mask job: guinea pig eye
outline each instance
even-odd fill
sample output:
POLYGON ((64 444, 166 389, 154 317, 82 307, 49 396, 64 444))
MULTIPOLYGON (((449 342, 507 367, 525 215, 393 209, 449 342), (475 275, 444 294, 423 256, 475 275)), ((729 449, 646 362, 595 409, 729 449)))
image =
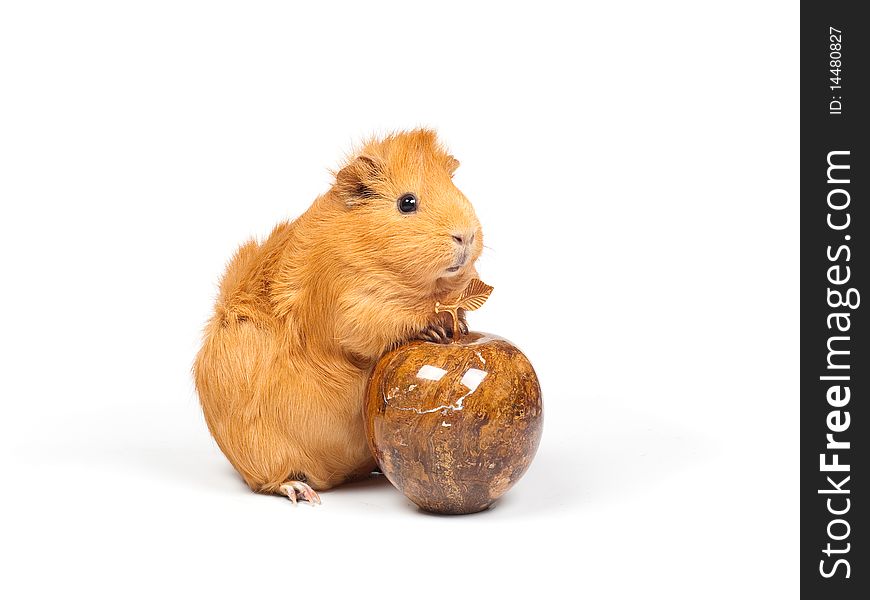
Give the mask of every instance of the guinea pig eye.
POLYGON ((412 193, 407 193, 398 198, 397 206, 401 213, 412 213, 416 211, 418 207, 418 198, 412 193))

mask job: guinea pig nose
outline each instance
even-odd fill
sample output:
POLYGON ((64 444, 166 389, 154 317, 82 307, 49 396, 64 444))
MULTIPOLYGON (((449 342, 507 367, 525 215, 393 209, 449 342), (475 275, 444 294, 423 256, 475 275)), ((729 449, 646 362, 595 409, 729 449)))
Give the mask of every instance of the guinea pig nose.
POLYGON ((452 238, 456 243, 465 245, 473 243, 475 238, 475 231, 470 231, 468 232, 453 232, 452 238))

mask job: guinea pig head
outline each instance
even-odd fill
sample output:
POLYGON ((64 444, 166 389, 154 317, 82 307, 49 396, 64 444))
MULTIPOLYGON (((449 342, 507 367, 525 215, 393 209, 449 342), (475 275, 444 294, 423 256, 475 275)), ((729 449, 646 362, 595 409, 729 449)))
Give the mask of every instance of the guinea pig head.
POLYGON ((348 247, 353 248, 354 256, 373 268, 385 270, 422 289, 450 290, 463 286, 474 272, 474 263, 481 253, 483 241, 481 227, 471 203, 454 184, 452 175, 460 163, 442 148, 433 131, 421 129, 392 135, 367 143, 337 174, 333 189, 343 206, 348 247))

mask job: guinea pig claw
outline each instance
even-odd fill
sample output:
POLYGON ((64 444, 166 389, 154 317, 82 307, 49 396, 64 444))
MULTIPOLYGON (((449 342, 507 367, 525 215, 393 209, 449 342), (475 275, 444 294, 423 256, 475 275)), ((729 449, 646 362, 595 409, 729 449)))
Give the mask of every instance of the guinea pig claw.
POLYGON ((298 505, 298 497, 312 505, 321 504, 320 497, 310 486, 303 482, 299 481, 289 481, 280 486, 279 491, 290 499, 294 505, 298 505))
POLYGON ((320 498, 316 491, 315 491, 307 485, 303 483, 299 483, 299 487, 297 487, 297 490, 301 496, 301 497, 312 505, 321 504, 320 498))
POLYGON ((430 331, 430 334, 435 342, 441 342, 445 341, 448 337, 447 333, 444 327, 440 325, 433 325, 430 331))
POLYGON ((446 343, 450 341, 450 336, 447 330, 441 325, 437 324, 433 324, 419 334, 418 338, 427 341, 435 343, 446 343))
POLYGON ((295 491, 290 484, 284 484, 280 486, 279 491, 288 497, 294 505, 297 505, 297 496, 295 491))

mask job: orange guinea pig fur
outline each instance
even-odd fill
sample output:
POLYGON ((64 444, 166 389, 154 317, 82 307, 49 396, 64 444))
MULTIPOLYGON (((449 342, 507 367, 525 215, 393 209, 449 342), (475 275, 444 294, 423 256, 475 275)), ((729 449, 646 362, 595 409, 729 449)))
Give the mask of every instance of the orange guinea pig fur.
POLYGON ((445 339, 453 323, 448 313, 434 314, 434 303, 451 301, 476 275, 474 265, 482 249, 482 231, 472 206, 451 179, 458 162, 443 149, 432 131, 419 129, 369 141, 336 173, 334 185, 295 221, 280 223, 262 244, 252 240, 240 247, 228 265, 192 371, 207 424, 215 441, 252 490, 320 502, 316 492, 369 474, 376 464, 366 443, 362 414, 364 389, 374 363, 388 349, 414 338, 445 339))

